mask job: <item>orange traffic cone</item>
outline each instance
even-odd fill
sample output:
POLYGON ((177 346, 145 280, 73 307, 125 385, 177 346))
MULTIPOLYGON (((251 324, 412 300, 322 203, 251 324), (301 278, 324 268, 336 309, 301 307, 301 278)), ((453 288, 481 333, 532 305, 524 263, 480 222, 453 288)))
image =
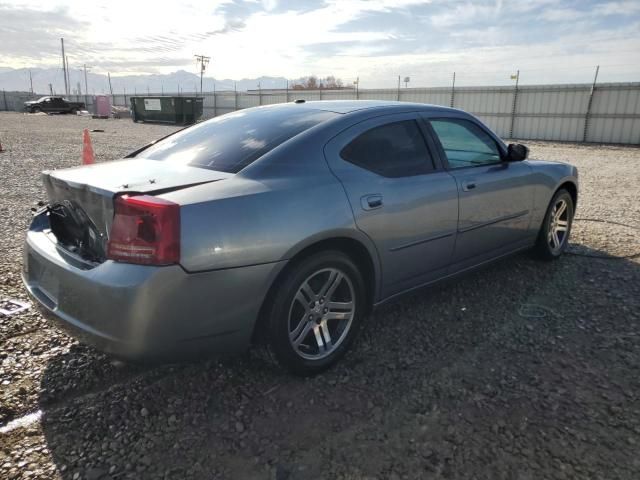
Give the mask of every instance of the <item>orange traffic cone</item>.
POLYGON ((83 132, 83 143, 82 164, 85 165, 91 164, 95 163, 95 157, 88 129, 85 128, 83 132))

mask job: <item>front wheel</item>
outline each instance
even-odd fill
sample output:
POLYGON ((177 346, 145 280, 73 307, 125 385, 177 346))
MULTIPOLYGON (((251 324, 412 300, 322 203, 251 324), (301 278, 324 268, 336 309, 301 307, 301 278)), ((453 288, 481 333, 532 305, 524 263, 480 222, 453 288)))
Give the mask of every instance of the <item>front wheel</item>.
POLYGON ((296 264, 289 270, 274 297, 266 319, 267 323, 268 346, 278 362, 293 373, 306 376, 318 373, 333 365, 345 353, 356 336, 366 311, 366 298, 364 282, 357 267, 348 256, 338 251, 327 251, 313 255, 296 264))
POLYGON ((554 196, 549 205, 543 224, 539 233, 535 248, 535 252, 539 258, 546 260, 552 260, 558 258, 565 251, 567 247, 574 215, 574 205, 572 197, 567 190, 560 189, 554 196))

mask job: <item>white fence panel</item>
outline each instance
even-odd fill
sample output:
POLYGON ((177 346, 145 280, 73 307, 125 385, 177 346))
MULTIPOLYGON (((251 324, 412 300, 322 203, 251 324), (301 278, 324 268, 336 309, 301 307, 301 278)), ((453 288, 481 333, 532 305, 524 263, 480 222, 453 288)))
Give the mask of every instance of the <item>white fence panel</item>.
MULTIPOLYGON (((591 85, 551 85, 521 86, 516 90, 515 86, 491 87, 448 87, 428 88, 317 90, 280 90, 241 92, 209 92, 204 94, 203 117, 209 118, 240 109, 304 99, 308 101, 321 100, 377 100, 414 102, 450 106, 453 98, 453 106, 476 115, 499 135, 504 138, 511 136, 515 138, 564 141, 640 144, 640 83, 612 83, 598 85, 592 90, 591 85)), ((0 110, 24 111, 24 102, 42 96, 25 92, 2 92, 0 94, 0 110)), ((113 95, 113 105, 129 107, 132 95, 122 93, 113 95)), ((93 95, 82 96, 70 95, 69 100, 85 102, 88 110, 93 112, 93 95)), ((194 96, 194 93, 181 92, 181 96, 194 96)), ((165 95, 176 95, 168 91, 165 95)))

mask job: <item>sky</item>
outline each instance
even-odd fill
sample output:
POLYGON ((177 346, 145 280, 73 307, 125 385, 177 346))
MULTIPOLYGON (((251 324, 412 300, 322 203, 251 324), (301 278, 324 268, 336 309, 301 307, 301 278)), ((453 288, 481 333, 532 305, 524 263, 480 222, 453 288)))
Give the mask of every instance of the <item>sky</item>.
POLYGON ((25 68, 60 66, 60 37, 64 37, 70 66, 90 65, 92 72, 117 75, 170 73, 179 69, 198 73, 194 54, 203 54, 212 57, 206 76, 237 79, 270 76, 293 78, 314 74, 320 76, 335 75, 348 84, 359 78, 361 87, 395 87, 399 77, 410 77, 409 86, 449 85, 455 70, 457 85, 507 84, 518 69, 521 83, 582 83, 592 81, 596 64, 600 66, 599 81, 640 81, 640 0, 614 0, 597 2, 586 0, 497 0, 488 2, 467 0, 328 0, 324 1, 284 0, 241 1, 229 0, 169 2, 106 0, 58 1, 2 0, 0 4, 0 67, 25 68))

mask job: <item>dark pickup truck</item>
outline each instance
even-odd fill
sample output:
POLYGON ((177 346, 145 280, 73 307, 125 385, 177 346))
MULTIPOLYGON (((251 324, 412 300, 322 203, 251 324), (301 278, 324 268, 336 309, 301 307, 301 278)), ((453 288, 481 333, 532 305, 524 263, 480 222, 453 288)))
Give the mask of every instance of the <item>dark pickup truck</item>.
POLYGON ((50 96, 45 96, 37 100, 25 102, 25 108, 27 112, 32 113, 40 112, 51 113, 74 113, 85 109, 85 104, 81 102, 72 102, 67 100, 62 97, 50 96))

